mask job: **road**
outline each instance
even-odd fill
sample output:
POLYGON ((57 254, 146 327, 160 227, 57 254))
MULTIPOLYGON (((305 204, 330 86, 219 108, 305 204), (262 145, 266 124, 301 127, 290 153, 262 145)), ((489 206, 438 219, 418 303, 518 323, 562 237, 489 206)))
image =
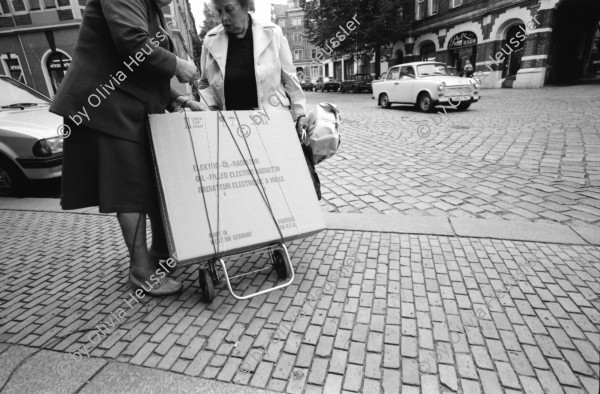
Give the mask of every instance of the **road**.
POLYGON ((445 114, 424 114, 409 106, 394 106, 388 110, 378 107, 369 93, 353 94, 307 92, 309 108, 319 102, 333 102, 340 106, 342 114, 342 143, 338 155, 318 167, 323 186, 323 205, 331 212, 401 213, 415 215, 438 215, 543 222, 583 226, 597 226, 600 222, 600 91, 597 86, 573 86, 525 90, 500 89, 482 91, 482 99, 465 112, 448 109, 445 114))

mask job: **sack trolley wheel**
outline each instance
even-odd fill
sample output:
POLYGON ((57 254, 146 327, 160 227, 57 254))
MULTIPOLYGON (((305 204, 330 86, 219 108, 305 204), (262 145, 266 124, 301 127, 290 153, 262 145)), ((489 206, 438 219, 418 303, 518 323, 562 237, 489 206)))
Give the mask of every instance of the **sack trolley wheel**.
POLYGON ((238 300, 244 300, 287 287, 294 281, 295 275, 291 262, 287 248, 283 243, 273 245, 238 254, 241 259, 245 256, 267 253, 269 254, 274 270, 275 269, 279 279, 289 279, 284 283, 277 284, 273 287, 258 291, 251 294, 243 295, 237 294, 233 289, 231 285, 231 280, 237 278, 253 274, 262 271, 271 269, 271 267, 262 268, 255 271, 240 274, 230 277, 225 262, 223 258, 215 258, 208 262, 208 268, 204 268, 200 270, 200 288, 204 297, 206 287, 208 296, 204 299, 210 302, 214 297, 214 283, 219 283, 218 278, 214 281, 208 281, 212 278, 209 271, 213 265, 216 273, 216 263, 221 265, 224 280, 231 294, 238 300), (209 296, 211 288, 213 292, 212 298, 209 296))
POLYGON ((216 296, 215 284, 219 284, 220 280, 216 268, 217 258, 209 261, 206 268, 199 268, 199 285, 201 293, 203 300, 209 303, 213 300, 216 296))
POLYGON ((286 263, 284 256, 281 250, 278 249, 270 251, 270 255, 273 266, 280 280, 286 279, 290 276, 288 266, 286 263))
POLYGON ((216 297, 216 293, 212 276, 207 268, 199 268, 199 285, 202 298, 204 301, 210 303, 216 297))

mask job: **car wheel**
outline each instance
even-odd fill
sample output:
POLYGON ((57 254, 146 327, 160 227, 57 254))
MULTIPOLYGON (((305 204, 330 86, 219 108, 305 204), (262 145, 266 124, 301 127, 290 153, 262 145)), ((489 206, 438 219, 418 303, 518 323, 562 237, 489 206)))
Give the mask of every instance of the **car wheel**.
POLYGON ((472 102, 462 102, 456 107, 458 111, 465 111, 470 107, 471 103, 472 102))
POLYGON ((387 94, 385 93, 380 94, 379 103, 380 104, 382 108, 386 108, 386 109, 391 107, 391 103, 387 94))
POLYGON ((323 86, 321 89, 321 92, 325 92, 325 88, 323 86))
POLYGON ((430 95, 426 92, 423 92, 418 96, 417 101, 417 107, 420 111, 425 112, 431 112, 433 111, 435 107, 430 95))
POLYGON ((11 162, 7 159, 0 157, 0 197, 17 196, 22 194, 26 185, 26 179, 23 173, 11 162))
POLYGON ((352 89, 352 92, 355 93, 359 93, 359 91, 358 87, 354 86, 352 89))

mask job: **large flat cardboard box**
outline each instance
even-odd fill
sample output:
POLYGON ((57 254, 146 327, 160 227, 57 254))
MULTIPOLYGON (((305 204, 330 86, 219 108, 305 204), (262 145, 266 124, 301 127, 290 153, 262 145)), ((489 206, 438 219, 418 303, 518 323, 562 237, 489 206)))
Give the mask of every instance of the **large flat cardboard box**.
POLYGON ((150 116, 151 137, 162 206, 171 256, 180 262, 202 261, 218 255, 228 255, 248 251, 281 241, 281 234, 285 242, 317 233, 326 227, 290 113, 286 111, 225 111, 221 112, 182 112, 150 116))

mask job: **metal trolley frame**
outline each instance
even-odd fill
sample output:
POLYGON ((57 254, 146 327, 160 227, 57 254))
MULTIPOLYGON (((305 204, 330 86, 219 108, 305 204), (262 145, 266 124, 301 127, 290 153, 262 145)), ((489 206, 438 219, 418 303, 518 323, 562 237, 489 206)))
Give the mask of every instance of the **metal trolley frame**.
POLYGON ((231 294, 238 300, 244 300, 287 287, 294 281, 295 275, 287 247, 282 243, 276 244, 240 253, 200 261, 199 274, 198 278, 199 282, 200 291, 203 300, 209 303, 216 297, 216 291, 215 286, 221 284, 222 280, 217 269, 218 265, 222 267, 224 279, 231 294), (274 287, 269 288, 245 295, 238 295, 232 287, 231 280, 271 269, 267 266, 250 272, 230 276, 227 270, 227 266, 224 260, 225 257, 237 256, 240 257, 268 253, 270 258, 272 267, 276 272, 279 280, 290 279, 284 283, 275 285, 274 287))

